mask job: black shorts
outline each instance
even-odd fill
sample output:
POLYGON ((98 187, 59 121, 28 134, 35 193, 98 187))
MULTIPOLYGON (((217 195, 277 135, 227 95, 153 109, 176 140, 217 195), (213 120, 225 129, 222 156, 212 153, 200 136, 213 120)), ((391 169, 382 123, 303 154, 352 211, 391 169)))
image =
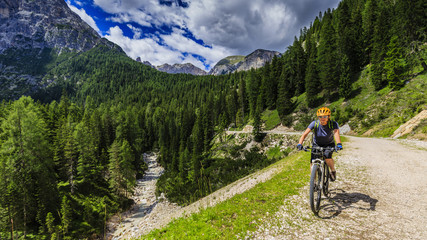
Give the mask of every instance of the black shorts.
MULTIPOLYGON (((325 156, 325 159, 329 159, 332 158, 333 151, 327 150, 325 150, 323 155, 325 156)), ((313 153, 313 149, 312 148, 311 155, 310 164, 314 159, 318 158, 321 158, 321 154, 313 153)), ((335 143, 334 143, 324 146, 320 146, 323 147, 331 147, 335 148, 335 143)), ((313 145, 313 147, 320 147, 317 145, 313 145)))

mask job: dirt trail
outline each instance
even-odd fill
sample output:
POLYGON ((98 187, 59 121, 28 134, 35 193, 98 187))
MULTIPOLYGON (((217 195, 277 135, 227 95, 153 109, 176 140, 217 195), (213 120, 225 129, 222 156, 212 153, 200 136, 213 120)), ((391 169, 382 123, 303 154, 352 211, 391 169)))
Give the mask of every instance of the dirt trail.
MULTIPOLYGON (((427 179, 427 142, 415 141, 349 137, 350 141, 344 144, 345 150, 335 156, 337 164, 338 180, 332 183, 330 187, 331 193, 329 197, 322 200, 322 207, 320 213, 321 218, 315 217, 310 210, 308 200, 308 185, 302 189, 299 194, 285 199, 280 211, 261 220, 256 232, 247 232, 246 239, 427 239, 427 179)), ((134 209, 127 213, 119 228, 108 237, 112 239, 126 239, 139 236, 157 228, 164 226, 173 219, 190 214, 228 199, 251 188, 260 182, 264 182, 276 174, 279 169, 269 167, 239 180, 184 208, 172 204, 165 200, 156 199, 154 195, 154 185, 162 171, 155 161, 156 157, 152 155, 148 158, 149 166, 147 177, 138 183, 136 198, 137 204, 134 209)))
POLYGON ((409 141, 350 137, 350 142, 344 144, 345 150, 336 157, 338 180, 331 184, 331 193, 329 198, 323 198, 320 214, 321 218, 314 217, 309 208, 308 197, 308 185, 301 190, 299 194, 286 199, 280 211, 273 216, 266 218, 256 232, 247 233, 247 239, 427 239, 427 147, 427 142, 414 142, 409 141))

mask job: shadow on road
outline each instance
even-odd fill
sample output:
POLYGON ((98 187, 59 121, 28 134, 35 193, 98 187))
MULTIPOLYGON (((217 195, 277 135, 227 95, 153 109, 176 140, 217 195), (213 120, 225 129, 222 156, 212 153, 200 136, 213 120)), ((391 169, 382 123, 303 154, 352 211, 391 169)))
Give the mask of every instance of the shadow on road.
POLYGON ((354 192, 349 193, 341 189, 331 189, 328 197, 323 199, 321 203, 321 209, 319 213, 319 217, 325 219, 330 219, 338 216, 344 211, 351 209, 361 210, 366 211, 375 211, 376 205, 379 200, 372 198, 368 195, 362 193, 354 192))

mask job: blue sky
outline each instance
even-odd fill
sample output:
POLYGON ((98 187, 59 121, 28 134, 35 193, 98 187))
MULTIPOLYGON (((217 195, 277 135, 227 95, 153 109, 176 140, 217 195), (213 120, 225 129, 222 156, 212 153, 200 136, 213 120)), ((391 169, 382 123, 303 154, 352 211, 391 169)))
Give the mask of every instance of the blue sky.
POLYGON ((222 58, 233 55, 247 55, 257 49, 273 50, 283 52, 293 42, 294 36, 299 36, 300 29, 310 24, 320 12, 337 7, 340 0, 65 0, 69 7, 91 26, 103 37, 119 45, 133 59, 140 57, 142 61, 148 61, 155 65, 181 63, 191 63, 204 70, 209 70, 222 58))

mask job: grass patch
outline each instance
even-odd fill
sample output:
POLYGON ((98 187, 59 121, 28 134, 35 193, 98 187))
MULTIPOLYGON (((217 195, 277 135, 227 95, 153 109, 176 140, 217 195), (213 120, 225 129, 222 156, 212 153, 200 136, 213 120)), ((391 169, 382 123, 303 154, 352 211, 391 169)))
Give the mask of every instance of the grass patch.
POLYGON ((266 155, 268 159, 272 159, 282 157, 282 151, 281 153, 280 148, 278 145, 277 147, 273 147, 268 149, 266 153, 266 155))
POLYGON ((161 230, 156 230, 140 239, 234 239, 237 237, 243 237, 247 231, 254 231, 256 226, 260 224, 259 220, 266 216, 267 212, 271 214, 278 211, 285 198, 298 193, 299 188, 300 188, 309 182, 309 168, 308 163, 309 153, 299 152, 274 164, 269 167, 278 167, 283 169, 271 179, 263 183, 258 184, 253 188, 213 207, 207 208, 196 214, 192 214, 190 217, 177 219, 161 230))
POLYGON ((263 130, 270 130, 274 128, 278 125, 279 125, 281 121, 277 110, 272 110, 274 111, 268 110, 266 110, 263 114, 262 118, 261 118, 262 120, 265 124, 265 129, 263 130))

